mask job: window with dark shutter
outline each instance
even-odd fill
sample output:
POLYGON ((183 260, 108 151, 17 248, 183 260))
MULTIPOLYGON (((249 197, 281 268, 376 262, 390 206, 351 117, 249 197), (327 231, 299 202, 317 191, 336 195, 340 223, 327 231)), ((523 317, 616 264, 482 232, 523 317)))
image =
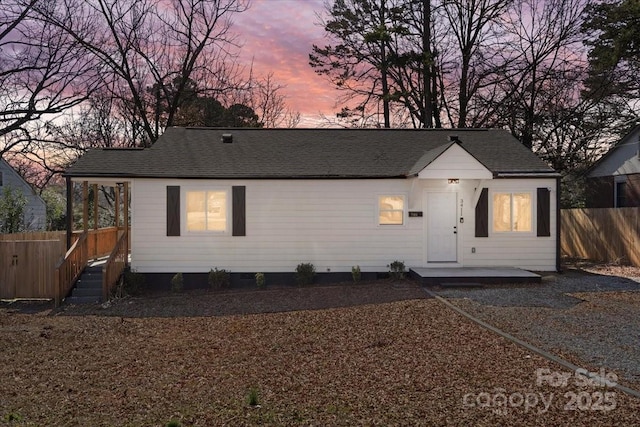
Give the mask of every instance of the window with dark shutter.
POLYGON ((167 194, 167 236, 180 236, 180 186, 166 186, 167 194))
POLYGON ((488 199, 488 188, 483 188, 475 208, 475 237, 488 237, 488 206, 489 208, 488 199))
POLYGON ((542 237, 546 237, 551 235, 550 224, 550 191, 546 188, 537 188, 537 236, 542 237))
POLYGON ((232 236, 246 236, 246 186, 232 186, 232 213, 233 217, 232 222, 232 236))

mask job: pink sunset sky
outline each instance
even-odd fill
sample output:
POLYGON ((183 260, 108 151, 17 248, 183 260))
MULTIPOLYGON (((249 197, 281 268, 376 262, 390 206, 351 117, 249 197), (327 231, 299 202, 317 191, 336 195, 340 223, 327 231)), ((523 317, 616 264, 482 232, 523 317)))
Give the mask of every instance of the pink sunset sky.
POLYGON ((317 24, 318 20, 317 15, 323 13, 323 0, 252 0, 250 9, 234 16, 232 31, 238 35, 238 39, 242 44, 239 58, 248 65, 253 60, 254 71, 262 75, 272 72, 276 81, 286 86, 284 92, 287 97, 286 103, 292 110, 300 112, 303 117, 300 127, 318 125, 320 112, 332 118, 339 109, 335 107, 338 93, 323 76, 318 76, 308 64, 308 57, 313 44, 322 45, 327 43, 323 28, 317 24))

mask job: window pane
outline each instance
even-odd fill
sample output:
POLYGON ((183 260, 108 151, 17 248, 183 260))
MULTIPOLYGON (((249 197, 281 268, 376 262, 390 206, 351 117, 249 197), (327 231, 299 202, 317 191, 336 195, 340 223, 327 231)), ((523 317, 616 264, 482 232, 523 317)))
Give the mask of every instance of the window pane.
POLYGON ((403 211, 381 211, 379 217, 379 223, 382 225, 403 225, 403 211))
POLYGON ((207 192, 207 230, 212 231, 226 231, 226 192, 207 192))
POLYGON ((493 230, 499 232, 511 231, 511 208, 510 204, 511 200, 511 195, 508 193, 493 193, 493 230))
POLYGON ((382 210, 403 210, 404 200, 402 196, 380 196, 379 201, 379 208, 382 212, 382 210))
POLYGON ((187 230, 194 231, 201 231, 206 229, 205 200, 205 192, 187 192, 186 198, 187 210, 187 230))
POLYGON ((513 193, 513 231, 532 231, 532 222, 531 195, 528 193, 513 193))
POLYGON ((402 225, 404 216, 404 198, 401 196, 379 196, 379 225, 402 225))

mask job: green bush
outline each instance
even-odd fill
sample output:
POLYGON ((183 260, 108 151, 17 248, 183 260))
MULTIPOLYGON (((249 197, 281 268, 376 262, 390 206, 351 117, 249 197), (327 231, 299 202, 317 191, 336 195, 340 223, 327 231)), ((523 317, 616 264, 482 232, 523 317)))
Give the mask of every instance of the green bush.
POLYGON ((127 268, 123 274, 123 293, 128 295, 135 296, 139 295, 143 292, 145 285, 145 276, 142 274, 134 272, 127 268))
POLYGON ((230 273, 223 269, 214 268, 210 270, 208 277, 208 282, 211 288, 216 290, 230 287, 230 273))
POLYGON ((172 292, 178 292, 176 293, 182 292, 184 288, 184 284, 183 277, 182 273, 176 273, 171 280, 171 288, 172 292))
POLYGON ((313 263, 301 263, 297 265, 295 278, 298 285, 307 285, 313 283, 314 277, 316 272, 313 263))
POLYGON ((359 282, 361 279, 361 270, 358 264, 357 266, 352 267, 352 272, 351 270, 353 281, 355 282, 359 282))
POLYGON ((400 280, 404 279, 406 272, 406 270, 404 262, 396 260, 389 265, 388 265, 390 277, 394 279, 400 280))
POLYGON ((265 276, 264 273, 256 273, 255 276, 256 284, 258 288, 262 288, 265 286, 266 282, 265 276))

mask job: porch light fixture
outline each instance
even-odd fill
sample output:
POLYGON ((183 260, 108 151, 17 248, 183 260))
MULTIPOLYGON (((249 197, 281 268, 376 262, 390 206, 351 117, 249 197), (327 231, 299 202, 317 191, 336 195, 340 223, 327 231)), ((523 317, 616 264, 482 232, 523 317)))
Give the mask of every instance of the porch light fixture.
POLYGON ((455 178, 452 178, 448 179, 448 184, 459 184, 459 179, 455 178))

